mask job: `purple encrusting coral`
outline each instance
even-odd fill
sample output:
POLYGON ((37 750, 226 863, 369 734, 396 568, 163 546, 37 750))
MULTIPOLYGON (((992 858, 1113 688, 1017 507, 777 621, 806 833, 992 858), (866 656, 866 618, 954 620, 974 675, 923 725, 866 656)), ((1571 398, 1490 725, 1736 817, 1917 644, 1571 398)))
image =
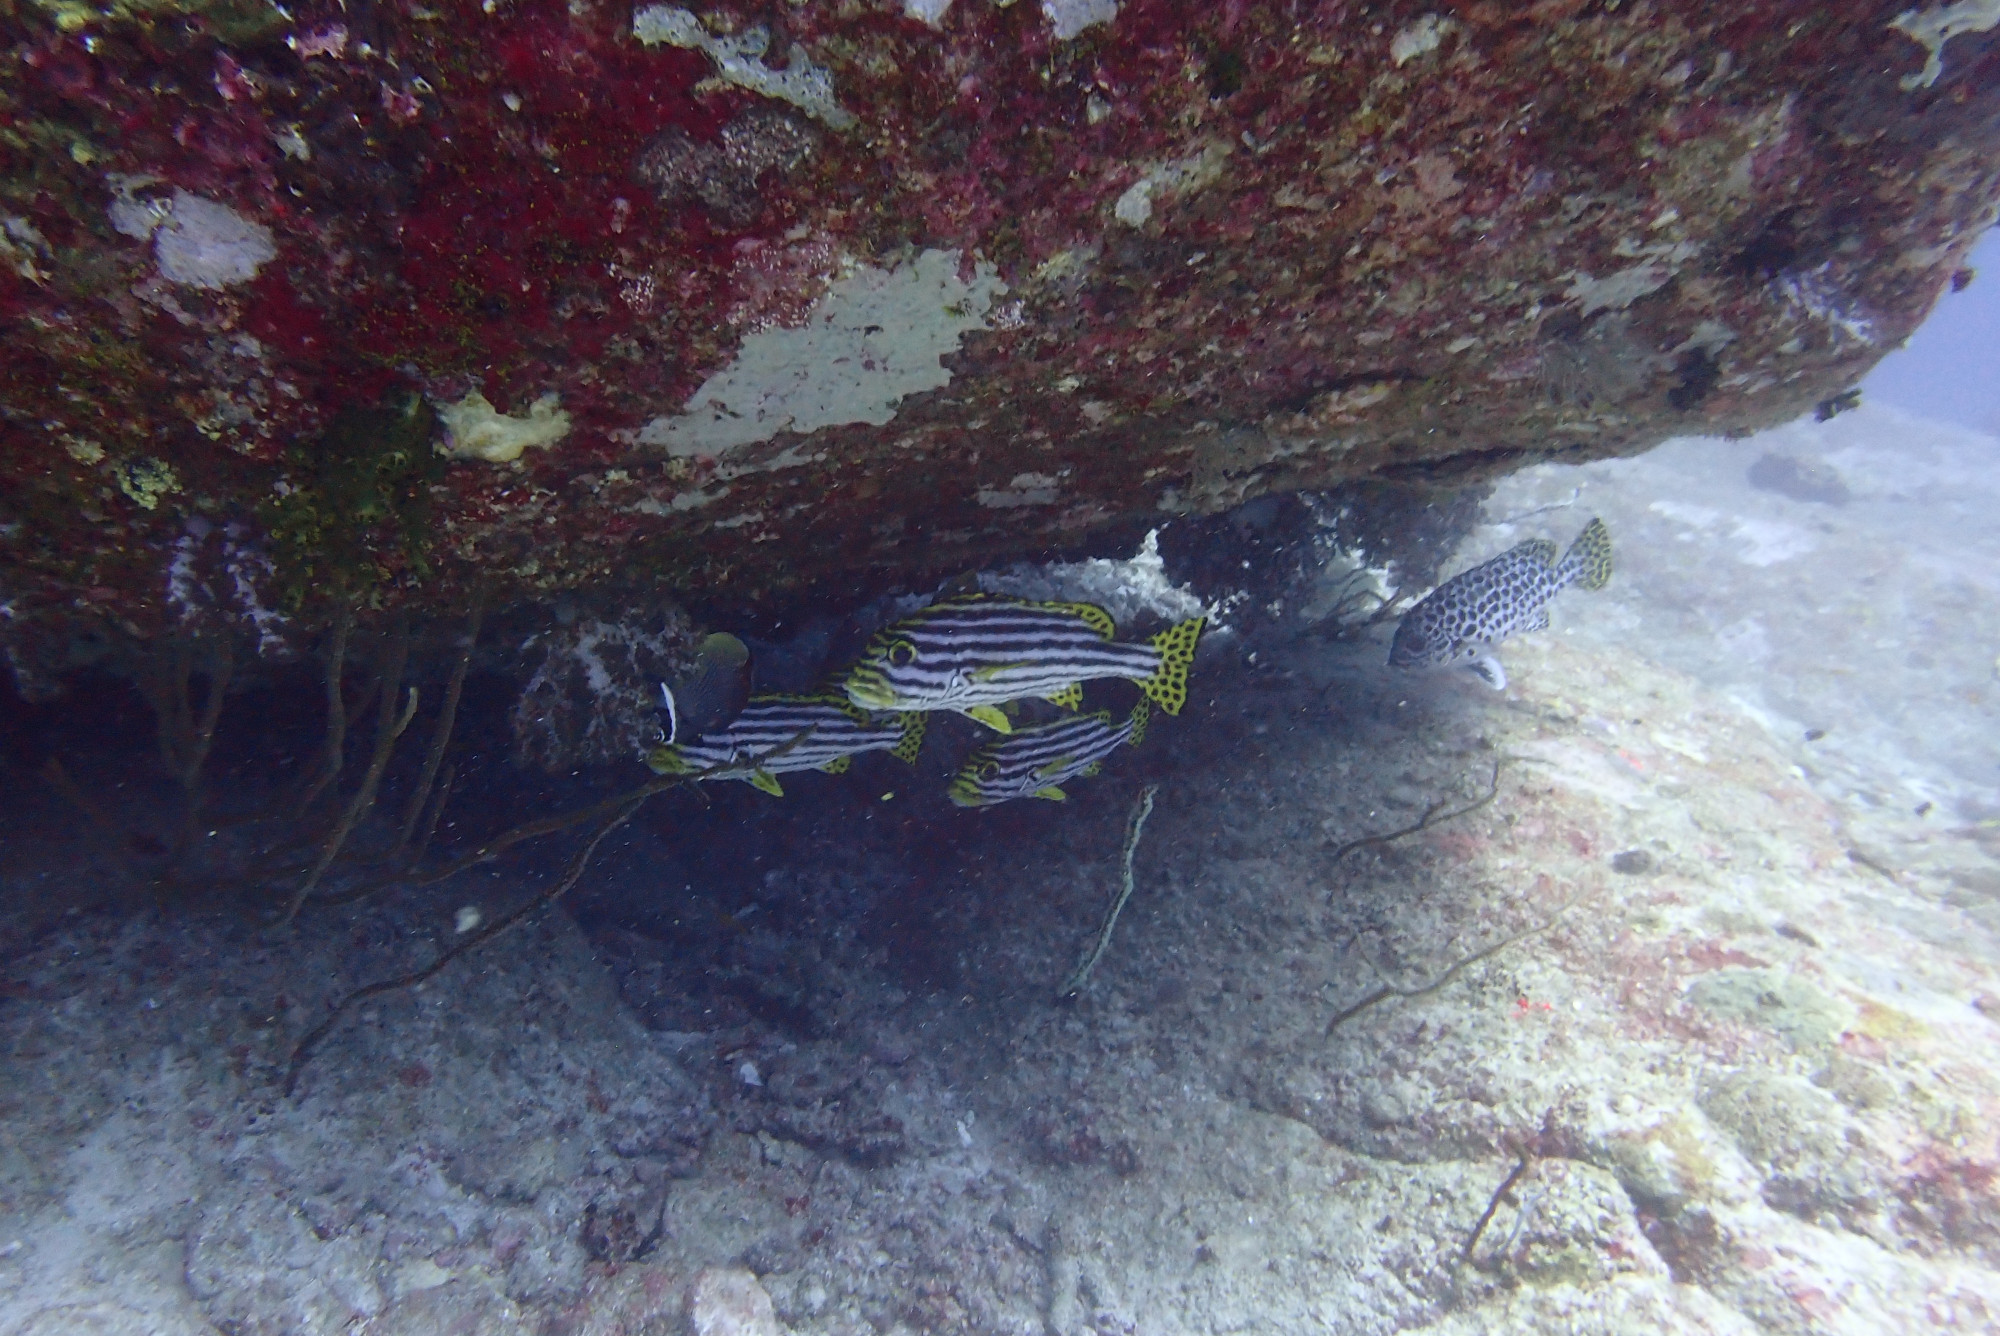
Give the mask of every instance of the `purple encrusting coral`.
MULTIPOLYGON (((152 631, 169 615, 164 574, 189 514, 266 523, 273 493, 316 503, 299 458, 347 412, 421 396, 442 407, 477 391, 503 415, 555 396, 570 427, 502 471, 471 461, 407 481, 430 498, 420 529, 364 543, 387 598, 436 604, 474 580, 542 590, 614 578, 768 598, 853 568, 933 572, 1270 491, 1378 475, 1630 451, 1680 429, 1739 430, 1787 417, 1845 387, 1922 318, 1995 208, 2000 89, 1991 34, 1954 36, 1932 83, 1902 87, 1928 54, 1880 3, 1450 5, 1056 6, 806 4, 647 11, 670 40, 641 41, 626 5, 407 3, 279 9, 206 0, 99 10, 47 0, 0 18, 0 313, 11 355, 0 374, 5 586, 21 617, 82 608, 152 631), (926 252, 944 252, 997 298, 944 357, 950 383, 846 414, 771 410, 767 436, 713 453, 648 446, 713 376, 760 366, 758 336, 811 326, 845 276, 889 273, 926 252), (118 481, 136 468, 170 481, 136 499, 118 481), (117 222, 157 216, 150 245, 117 222)), ((882 351, 862 336, 821 355, 852 361, 863 398, 882 351)), ((882 334, 964 317, 948 290, 930 315, 898 306, 882 334)))

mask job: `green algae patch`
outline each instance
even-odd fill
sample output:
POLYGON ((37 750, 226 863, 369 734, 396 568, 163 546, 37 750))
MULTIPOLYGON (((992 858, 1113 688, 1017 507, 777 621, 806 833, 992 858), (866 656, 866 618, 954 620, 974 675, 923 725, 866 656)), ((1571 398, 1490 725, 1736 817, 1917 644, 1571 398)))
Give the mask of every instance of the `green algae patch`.
POLYGON ((86 0, 34 0, 34 5, 65 33, 122 21, 157 21, 199 17, 207 30, 228 46, 254 45, 282 31, 291 20, 269 0, 105 0, 101 3, 90 3, 86 0))
POLYGON ((269 532, 283 604, 295 612, 315 589, 365 600, 385 584, 421 582, 430 573, 432 514, 430 485, 441 477, 446 460, 432 449, 436 417, 422 396, 412 394, 390 405, 343 410, 316 442, 287 451, 287 476, 260 512, 269 532))
POLYGON ((1749 1023, 1776 1033, 1795 1050, 1828 1048, 1854 1023, 1857 1013, 1853 1006, 1824 992, 1808 981, 1780 970, 1731 968, 1696 979, 1688 988, 1688 997, 1695 1005, 1715 1016, 1749 1023))

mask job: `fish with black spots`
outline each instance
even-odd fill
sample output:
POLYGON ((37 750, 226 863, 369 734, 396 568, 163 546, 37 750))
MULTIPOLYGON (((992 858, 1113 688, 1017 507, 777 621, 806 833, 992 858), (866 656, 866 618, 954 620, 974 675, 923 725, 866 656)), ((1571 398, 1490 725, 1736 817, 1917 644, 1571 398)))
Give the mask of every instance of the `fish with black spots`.
POLYGON ((1398 668, 1422 668, 1464 662, 1494 689, 1503 691, 1508 679, 1492 649, 1501 641, 1520 632, 1545 630, 1549 624, 1548 603, 1569 585, 1592 590, 1603 588, 1613 571, 1610 535, 1601 519, 1593 518, 1558 561, 1556 544, 1546 539, 1528 540, 1449 579, 1416 604, 1397 625, 1388 662, 1398 668))

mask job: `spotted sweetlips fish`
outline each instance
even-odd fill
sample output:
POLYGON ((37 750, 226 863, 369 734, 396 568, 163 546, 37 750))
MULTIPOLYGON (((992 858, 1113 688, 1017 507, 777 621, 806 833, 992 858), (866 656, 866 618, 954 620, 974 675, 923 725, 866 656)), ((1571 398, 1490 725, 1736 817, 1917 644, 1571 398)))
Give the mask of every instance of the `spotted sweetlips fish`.
POLYGON ((739 779, 775 796, 783 796, 776 773, 814 769, 837 774, 847 769, 854 754, 884 750, 913 763, 922 742, 927 718, 922 713, 904 713, 879 719, 838 696, 769 695, 751 698, 737 718, 722 729, 685 742, 670 742, 647 751, 643 760, 660 775, 693 775, 705 779, 739 779))
POLYGON ((1103 678, 1128 678, 1168 714, 1178 714, 1186 698, 1187 677, 1206 617, 1189 618, 1141 642, 1116 642, 1114 621, 1104 609, 1087 603, 1039 602, 1004 595, 966 594, 941 600, 878 632, 841 684, 852 703, 868 710, 950 710, 968 715, 1002 733, 1013 730, 1000 704, 1037 697, 1074 709, 1081 703, 1081 683, 1103 678))
POLYGON ((1595 590, 1605 586, 1613 569, 1610 536, 1601 519, 1592 518, 1559 561, 1555 543, 1545 539, 1528 540, 1449 579, 1416 604, 1399 622, 1388 660, 1393 667, 1416 668, 1464 662, 1497 690, 1506 688, 1506 675, 1492 649, 1501 641, 1520 632, 1545 630, 1549 625, 1548 602, 1569 585, 1595 590))
POLYGON ((1149 713, 1149 702, 1142 697, 1124 722, 1115 721, 1111 711, 1100 711, 1018 730, 973 753, 949 787, 949 797, 960 807, 982 807, 1025 797, 1062 801, 1067 795, 1060 785, 1071 778, 1098 774, 1105 757, 1122 745, 1136 745, 1142 740, 1149 713))

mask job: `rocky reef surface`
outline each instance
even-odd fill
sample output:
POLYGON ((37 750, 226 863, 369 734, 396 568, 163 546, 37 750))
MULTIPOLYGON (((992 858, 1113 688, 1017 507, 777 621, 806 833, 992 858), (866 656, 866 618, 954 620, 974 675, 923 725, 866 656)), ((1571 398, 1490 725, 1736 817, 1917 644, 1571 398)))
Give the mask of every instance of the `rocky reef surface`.
POLYGON ((1630 452, 1678 432, 1738 432, 1784 420, 1849 386, 1930 309, 2000 197, 2000 51, 1991 4, 1805 3, 1314 4, 936 0, 624 5, 603 0, 14 0, 0 18, 0 636, 82 615, 146 636, 225 625, 274 649, 345 601, 450 610, 475 586, 518 594, 611 583, 700 599, 782 603, 863 571, 908 585, 1025 553, 1134 539, 1162 515, 1219 510, 1264 493, 1383 477, 1473 476, 1536 459, 1630 452))
MULTIPOLYGON (((8 948, 0 969, 0 1331, 657 1333, 1218 1332, 1963 1333, 2000 1323, 2000 754, 1995 754, 1990 440, 1867 409, 1738 443, 1688 440, 1644 459, 1521 472, 1497 490, 1449 568, 1604 517, 1620 562, 1608 589, 1559 597, 1552 630, 1502 645, 1510 686, 1385 669, 1383 637, 1327 634, 1355 572, 1314 565, 1314 514, 1267 505, 1226 519, 1201 548, 1256 584, 1198 664, 1190 705, 1069 797, 965 813, 926 798, 948 763, 864 757, 844 776, 790 776, 783 801, 734 783, 665 796, 619 832, 566 904, 422 985, 365 1000, 282 1094, 289 1050, 348 988, 411 968, 559 871, 565 851, 502 862, 424 891, 310 911, 289 934, 130 900, 116 851, 23 781, 0 811, 8 948), (1135 791, 1160 785, 1117 934, 1078 998, 1055 994, 1104 916, 1135 791)), ((73 743, 72 764, 105 799, 143 810, 149 788, 112 726, 101 755, 73 743)), ((467 804, 442 839, 476 843, 495 814, 467 804)))

